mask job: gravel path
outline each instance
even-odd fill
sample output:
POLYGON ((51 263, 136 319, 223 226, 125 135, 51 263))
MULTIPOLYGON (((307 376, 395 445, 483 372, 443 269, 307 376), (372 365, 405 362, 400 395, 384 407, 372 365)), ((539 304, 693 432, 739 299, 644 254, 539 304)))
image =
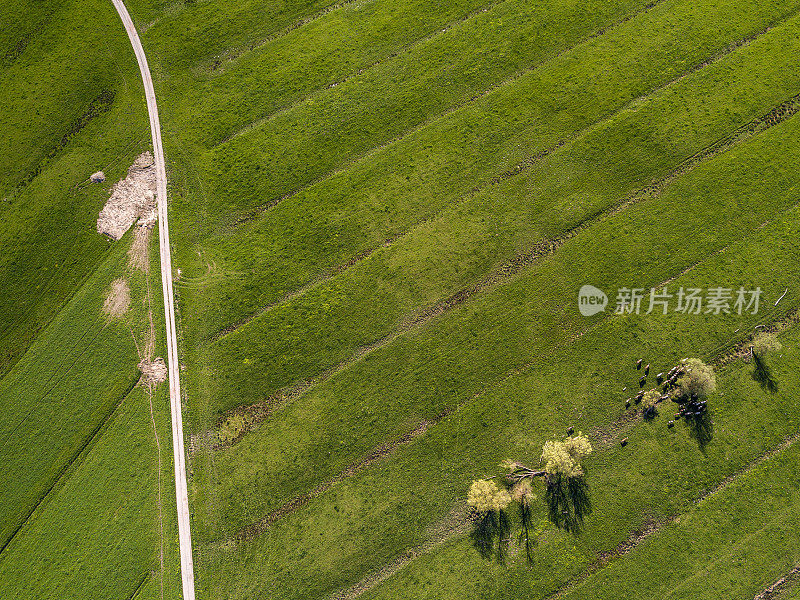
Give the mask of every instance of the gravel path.
POLYGON ((141 71, 150 121, 155 159, 161 269, 166 321, 166 338, 168 350, 168 370, 172 424, 176 492, 183 598, 187 600, 195 600, 192 552, 182 422, 177 341, 175 322, 173 285, 168 225, 166 185, 166 175, 159 120, 153 84, 146 57, 133 22, 122 0, 112 0, 128 34, 141 71))

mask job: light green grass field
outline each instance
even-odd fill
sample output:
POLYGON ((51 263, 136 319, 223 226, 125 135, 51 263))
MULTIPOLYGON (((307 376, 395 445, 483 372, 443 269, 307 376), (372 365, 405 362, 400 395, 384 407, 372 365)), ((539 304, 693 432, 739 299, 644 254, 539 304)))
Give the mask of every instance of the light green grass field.
MULTIPOLYGON (((547 598, 750 598, 797 565, 797 463, 800 279, 798 256, 800 100, 798 2, 701 0, 585 2, 495 0, 308 1, 132 0, 129 4, 154 73, 167 158, 198 598, 547 598), (586 466, 594 510, 577 537, 554 529, 539 502, 534 507, 534 559, 528 564, 513 540, 504 561, 483 558, 472 544, 465 490, 508 456, 535 465, 544 441, 565 435, 569 425, 587 433, 596 449, 586 466), (664 372, 689 355, 717 366, 718 390, 709 399, 714 436, 701 446, 682 422, 667 428, 674 406, 662 404, 651 423, 623 404, 637 387, 637 358, 664 372), (612 314, 620 287, 719 287, 764 290, 758 314, 612 314), (758 325, 776 328, 785 348, 768 359, 778 390, 761 388, 741 353, 758 325), (612 305, 588 319, 577 312, 576 291, 586 283, 605 290, 612 305)), ((126 265, 131 235, 112 245, 93 230, 110 186, 149 141, 143 96, 132 53, 110 2, 16 4, 0 34, 1 122, 8 165, 0 174, 0 378, 1 428, 0 597, 179 597, 169 406, 164 384, 150 397, 137 383, 148 287, 144 275, 126 265), (133 307, 121 320, 110 321, 99 312, 109 284, 124 273, 132 283, 133 307), (82 185, 100 167, 110 176, 103 186, 82 185)), ((152 245, 150 291, 163 356, 158 260, 152 245)))
MULTIPOLYGON (((153 395, 153 417, 145 388, 139 387, 139 349, 148 323, 145 275, 127 266, 131 234, 114 244, 96 231, 96 220, 114 182, 123 177, 134 158, 148 147, 149 128, 139 75, 127 37, 111 2, 5 3, 0 31, 0 121, 2 125, 0 190, 0 408, 3 412, 0 471, 0 597, 11 598, 143 598, 175 597, 179 590, 169 407, 163 384, 153 395), (122 319, 108 319, 102 308, 112 281, 125 276, 131 288, 132 307, 122 319), (89 174, 103 169, 107 182, 89 185, 89 174)), ((160 283, 157 252, 151 266, 151 292, 158 301, 160 283)), ((163 340, 158 339, 155 352, 164 355, 163 340)), ((163 331, 162 318, 155 312, 155 323, 163 331)))

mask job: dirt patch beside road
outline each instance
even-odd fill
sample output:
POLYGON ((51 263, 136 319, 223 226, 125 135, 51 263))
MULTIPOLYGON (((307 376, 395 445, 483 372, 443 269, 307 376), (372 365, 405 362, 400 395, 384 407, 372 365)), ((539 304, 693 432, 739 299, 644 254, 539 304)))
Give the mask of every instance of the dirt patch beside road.
POLYGON ((152 227, 156 220, 157 216, 155 195, 156 191, 156 177, 154 160, 151 152, 145 152, 138 156, 129 169, 127 177, 117 182, 112 188, 111 196, 104 207, 100 212, 97 222, 97 230, 115 240, 119 240, 138 219, 141 227, 152 227))

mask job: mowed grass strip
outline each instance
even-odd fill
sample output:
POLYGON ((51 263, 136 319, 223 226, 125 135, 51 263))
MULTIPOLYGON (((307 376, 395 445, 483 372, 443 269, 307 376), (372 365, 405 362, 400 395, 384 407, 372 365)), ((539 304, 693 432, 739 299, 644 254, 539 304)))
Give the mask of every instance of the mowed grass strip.
MULTIPOLYGON (((423 420, 429 420, 469 398, 507 372, 528 363, 535 356, 580 334, 591 323, 579 315, 574 304, 578 289, 587 282, 608 289, 655 286, 676 275, 796 205, 798 196, 791 168, 793 141, 800 123, 795 117, 700 167, 672 184, 660 197, 638 204, 567 241, 555 254, 531 266, 517 278, 465 304, 426 326, 376 351, 274 415, 230 449, 213 455, 213 464, 200 468, 206 500, 197 504, 215 511, 198 518, 200 539, 240 528, 341 470, 385 440, 398 438, 423 420), (712 235, 707 224, 715 223, 712 235)), ((770 273, 771 282, 758 281, 755 271, 719 272, 720 278, 732 281, 725 286, 760 286, 776 299, 791 282, 791 263, 786 272, 770 273)), ((718 344, 737 327, 747 328, 747 318, 734 328, 724 319, 708 321, 709 337, 719 334, 718 344)), ((775 243, 786 243, 781 234, 775 243)))
POLYGON ((640 598, 688 599, 751 598, 800 561, 800 491, 799 486, 800 444, 795 444, 736 480, 726 489, 714 495, 629 553, 563 597, 567 599, 640 598))
POLYGON ((139 387, 132 390, 113 415, 108 426, 82 461, 68 472, 65 482, 56 489, 0 557, 0 597, 17 599, 67 598, 100 598, 129 600, 145 574, 155 593, 147 597, 160 598, 161 569, 160 554, 162 534, 167 570, 164 574, 164 597, 180 596, 180 575, 176 568, 177 534, 172 471, 168 399, 165 393, 157 394, 156 415, 163 457, 161 479, 161 523, 159 519, 159 480, 157 447, 153 432, 146 389, 139 387))
MULTIPOLYGON (((620 430, 608 429, 624 413, 623 402, 639 377, 634 361, 644 356, 655 372, 672 367, 681 356, 706 355, 737 329, 749 331, 754 320, 714 316, 670 315, 601 318, 587 334, 562 346, 530 351, 529 364, 500 384, 465 399, 459 409, 387 459, 359 472, 274 524, 253 541, 239 546, 208 544, 198 550, 199 586, 213 596, 235 592, 244 597, 272 596, 280 598, 327 597, 356 583, 421 544, 437 541, 446 545, 408 565, 380 597, 437 597, 545 597, 593 563, 601 552, 611 550, 648 524, 668 519, 797 430, 797 344, 800 334, 796 327, 781 335, 784 356, 770 361, 780 387, 776 395, 765 392, 751 377, 752 366, 738 361, 719 374, 719 391, 710 401, 715 435, 702 454, 682 423, 668 430, 669 405, 658 407, 661 414, 652 424, 639 420, 620 430), (438 533, 457 520, 471 479, 496 473, 496 465, 507 456, 536 463, 544 440, 563 436, 570 425, 591 435, 597 450, 587 465, 594 510, 579 538, 552 531, 537 503, 537 545, 532 566, 525 565, 523 555, 512 553, 506 566, 481 559, 465 535, 453 540, 438 533), (631 440, 625 449, 618 445, 622 436, 631 440)), ((794 277, 794 240, 797 210, 674 281, 676 285, 705 287, 733 277, 757 277, 766 288, 780 287, 783 276, 794 277)), ((239 469, 252 468, 259 479, 271 479, 276 472, 241 461, 239 469)), ((281 470, 292 463, 291 457, 284 454, 281 470)))
POLYGON ((265 399, 284 386, 313 377, 354 355, 357 350, 394 333, 424 307, 458 292, 521 253, 582 223, 630 194, 643 183, 666 175, 678 162, 712 144, 738 125, 768 112, 771 106, 800 91, 800 80, 790 58, 798 51, 795 18, 733 55, 689 77, 578 138, 523 173, 482 192, 412 232, 388 248, 378 250, 361 263, 298 298, 278 306, 212 345, 203 353, 215 376, 214 396, 225 400, 225 407, 265 399))
MULTIPOLYGON (((122 320, 110 321, 103 312, 103 305, 111 282, 125 273, 127 244, 117 246, 109 257, 34 342, 23 357, 0 383, 0 405, 4 418, 0 431, 0 465, 3 475, 3 484, 0 489, 0 544, 5 544, 70 463, 91 440, 98 428, 139 379, 137 350, 130 330, 132 315, 128 314, 122 320)), ((131 286, 138 285, 135 280, 128 278, 131 286)))
MULTIPOLYGON (((467 18, 475 11, 492 5, 491 0, 462 0, 443 5, 432 0, 407 0, 403 2, 376 0, 365 5, 357 3, 349 4, 268 43, 223 70, 222 74, 186 72, 163 87, 173 115, 192 128, 179 132, 205 146, 219 144, 235 134, 257 125, 265 118, 316 91, 352 76, 393 55, 429 36, 441 38, 442 29, 467 18), (192 118, 197 114, 203 115, 202 119, 192 118)), ((412 65, 394 66, 395 81, 413 80, 412 65)), ((368 75, 356 89, 369 89, 375 75, 368 75)), ((503 72, 513 72, 513 64, 490 75, 501 79, 503 72)), ((352 95, 353 84, 347 84, 351 89, 339 91, 333 98, 352 95)), ((420 94, 406 89, 406 98, 420 94)), ((315 103, 313 109, 318 111, 325 107, 315 103)), ((462 91, 463 86, 450 93, 462 91)), ((419 108, 425 113, 426 105, 419 108)))
MULTIPOLYGON (((204 260, 217 264, 217 276, 206 284, 196 300, 188 289, 185 298, 195 318, 185 321, 190 337, 207 335, 234 323, 357 254, 376 247, 438 211, 483 180, 518 165, 522 160, 551 147, 624 106, 632 99, 670 81, 710 55, 780 19, 796 7, 761 13, 735 14, 743 5, 712 8, 709 2, 692 5, 670 2, 656 6, 643 18, 636 17, 461 110, 425 128, 355 166, 274 207, 256 222, 201 244, 204 260)), ((244 178, 249 188, 258 182, 244 178)))
POLYGON ((159 64, 158 68, 170 73, 185 71, 201 64, 207 67, 225 58, 247 53, 272 37, 280 35, 339 6, 347 4, 353 0, 303 0, 288 2, 281 0, 247 0, 235 3, 222 0, 191 2, 175 2, 168 0, 132 0, 129 8, 139 31, 143 33, 143 47, 159 64))

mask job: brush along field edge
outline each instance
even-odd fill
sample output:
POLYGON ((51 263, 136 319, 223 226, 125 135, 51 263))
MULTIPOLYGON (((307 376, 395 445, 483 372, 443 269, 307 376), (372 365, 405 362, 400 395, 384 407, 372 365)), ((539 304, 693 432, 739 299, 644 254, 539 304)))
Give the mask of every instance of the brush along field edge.
POLYGON ((195 600, 194 580, 183 435, 177 345, 171 260, 167 214, 167 195, 165 166, 157 106, 151 75, 145 54, 133 22, 122 0, 112 1, 124 25, 134 51, 142 76, 151 128, 156 169, 160 254, 160 262, 165 311, 170 401, 172 426, 176 493, 183 596, 184 600, 195 600))

